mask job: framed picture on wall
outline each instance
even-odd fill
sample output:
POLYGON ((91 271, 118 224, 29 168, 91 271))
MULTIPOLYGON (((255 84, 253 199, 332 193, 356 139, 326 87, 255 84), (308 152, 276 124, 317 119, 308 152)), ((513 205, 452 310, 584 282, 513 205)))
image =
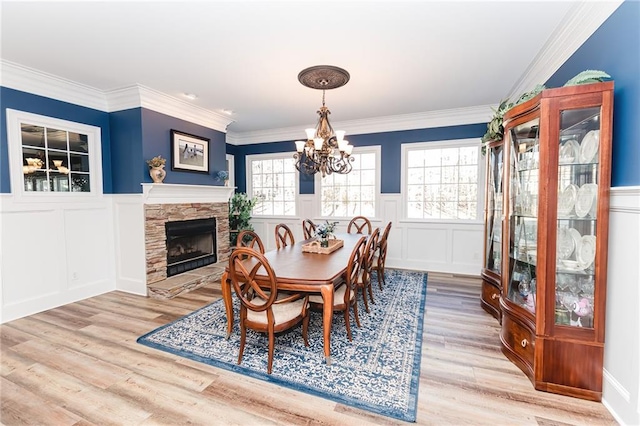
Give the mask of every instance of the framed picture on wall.
POLYGON ((171 129, 171 144, 172 162, 171 169, 178 171, 186 171, 204 173, 209 173, 209 147, 210 139, 205 138, 171 129))

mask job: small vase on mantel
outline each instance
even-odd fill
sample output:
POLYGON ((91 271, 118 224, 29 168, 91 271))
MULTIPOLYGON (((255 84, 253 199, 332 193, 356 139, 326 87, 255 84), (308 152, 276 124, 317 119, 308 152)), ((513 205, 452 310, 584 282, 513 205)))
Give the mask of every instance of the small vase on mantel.
POLYGON ((154 183, 163 183, 163 181, 166 176, 166 172, 164 169, 164 165, 160 165, 162 166, 152 167, 150 168, 149 173, 154 183))

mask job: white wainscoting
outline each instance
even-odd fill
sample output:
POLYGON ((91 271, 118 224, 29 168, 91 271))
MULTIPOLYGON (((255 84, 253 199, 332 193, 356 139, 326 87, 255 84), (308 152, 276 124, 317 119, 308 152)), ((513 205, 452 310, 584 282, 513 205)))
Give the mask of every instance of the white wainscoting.
POLYGON ((90 199, 71 195, 63 202, 20 202, 8 194, 0 196, 1 262, 1 274, 0 319, 2 323, 106 292, 114 289, 114 266, 113 217, 110 198, 104 197, 94 197, 90 199))
POLYGON ((640 425, 640 187, 617 187, 611 189, 610 206, 609 252, 608 261, 605 342, 603 394, 603 403, 616 418, 619 423, 625 425, 640 425))
POLYGON ((115 247, 115 286, 118 290, 141 295, 147 295, 145 253, 144 205, 142 196, 137 194, 129 195, 114 195, 113 200, 115 247))
MULTIPOLYGON (((401 220, 402 210, 400 194, 381 194, 380 199, 380 211, 381 217, 371 218, 373 227, 381 227, 381 232, 389 221, 393 223, 388 242, 387 266, 395 268, 413 269, 456 274, 479 275, 483 248, 483 223, 473 223, 469 224, 456 222, 430 223, 401 220)), ((299 215, 295 217, 254 217, 251 222, 255 230, 262 239, 267 250, 275 248, 274 228, 279 223, 285 223, 291 228, 297 241, 303 238, 302 229, 302 220, 309 217, 317 224, 324 220, 313 213, 318 212, 315 195, 299 195, 298 200, 299 215)), ((338 232, 346 232, 349 220, 340 220, 337 228, 338 232)))

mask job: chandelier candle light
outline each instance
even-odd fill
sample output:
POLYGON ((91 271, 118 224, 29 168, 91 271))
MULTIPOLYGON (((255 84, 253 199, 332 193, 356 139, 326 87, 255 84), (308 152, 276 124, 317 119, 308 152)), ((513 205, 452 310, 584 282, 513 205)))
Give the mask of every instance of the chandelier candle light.
POLYGON ((298 79, 304 86, 323 91, 321 108, 316 112, 320 115, 316 128, 305 129, 307 136, 307 141, 295 141, 297 154, 294 154, 297 171, 310 175, 320 172, 324 177, 333 173, 346 174, 352 170, 352 163, 354 159, 351 155, 353 147, 344 139, 345 131, 334 131, 328 119, 330 112, 325 105, 325 90, 332 89, 343 86, 349 81, 351 75, 345 70, 334 66, 320 65, 304 69, 298 74, 298 79))

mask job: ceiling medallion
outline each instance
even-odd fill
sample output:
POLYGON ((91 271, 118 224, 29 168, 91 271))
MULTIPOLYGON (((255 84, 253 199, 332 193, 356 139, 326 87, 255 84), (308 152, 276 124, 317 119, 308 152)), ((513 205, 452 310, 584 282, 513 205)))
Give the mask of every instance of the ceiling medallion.
POLYGON ((350 77, 349 73, 345 70, 338 67, 326 65, 320 65, 307 68, 301 71, 298 75, 298 79, 300 83, 307 87, 315 89, 326 90, 332 89, 344 86, 349 81, 350 77))

